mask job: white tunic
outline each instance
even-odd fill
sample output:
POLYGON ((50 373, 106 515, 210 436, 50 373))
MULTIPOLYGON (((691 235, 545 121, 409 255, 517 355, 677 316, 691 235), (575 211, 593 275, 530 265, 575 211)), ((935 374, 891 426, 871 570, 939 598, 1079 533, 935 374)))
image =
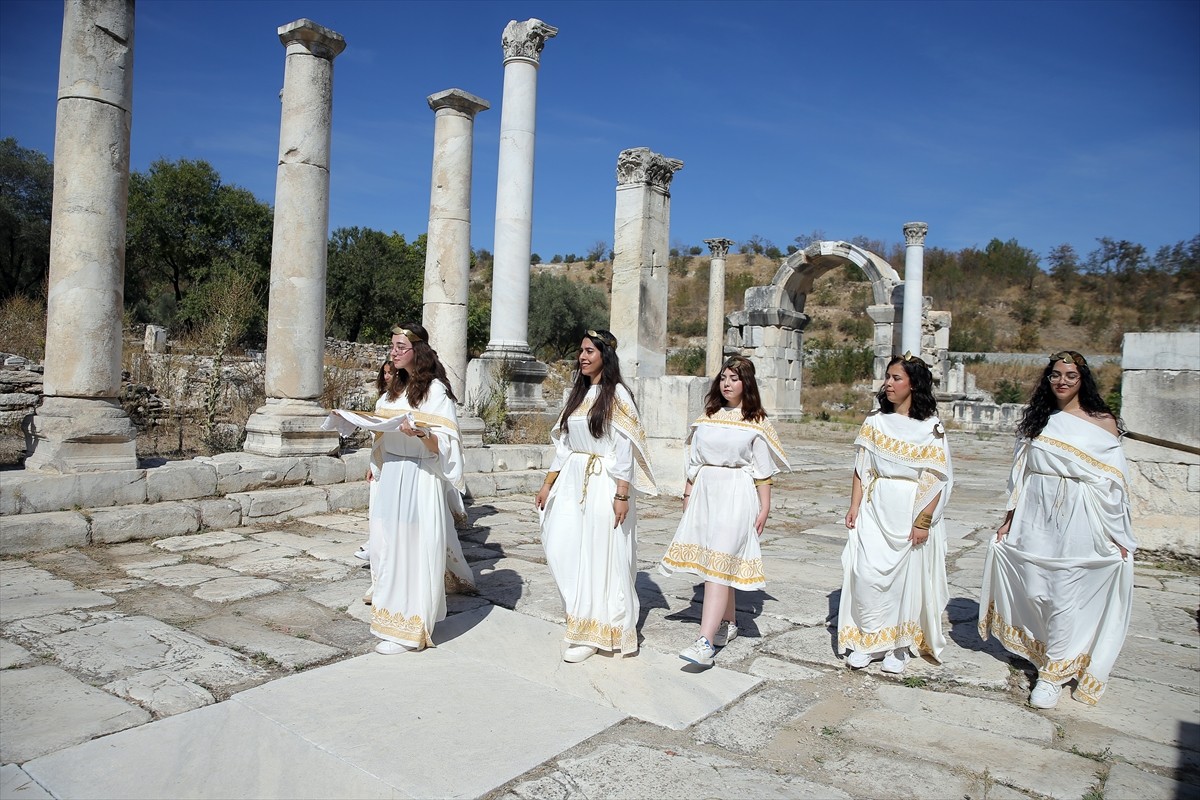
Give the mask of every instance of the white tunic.
POLYGON ((615 526, 613 503, 617 480, 630 481, 631 492, 657 494, 645 455, 645 441, 631 396, 619 385, 611 425, 601 438, 592 437, 586 416, 600 389, 594 385, 564 427, 556 427, 552 435, 556 450, 551 470, 559 472, 541 516, 541 534, 548 565, 563 600, 567 626, 565 640, 572 645, 586 645, 607 651, 637 652, 637 625, 640 607, 636 590, 636 503, 631 499, 629 512, 620 527, 615 526))
POLYGON ((338 411, 327 420, 327 426, 340 430, 357 426, 376 431, 371 469, 374 479, 370 499, 368 547, 373 581, 371 632, 379 638, 417 647, 433 645, 431 637, 435 624, 446 617, 445 592, 473 589, 473 577, 462 553, 454 523, 455 515, 462 512, 461 486, 463 469, 463 457, 454 404, 447 395, 443 383, 433 380, 426 398, 414 409, 403 395, 391 402, 384 395, 377 401, 374 416, 338 411), (422 439, 397 432, 401 421, 409 412, 438 439, 438 454, 430 453, 422 439))
POLYGON ((874 412, 865 419, 856 442, 856 471, 864 489, 855 528, 850 529, 842 560, 844 575, 838 614, 838 649, 874 653, 910 646, 939 660, 946 643, 941 617, 950 595, 945 570, 946 538, 941 516, 952 485, 950 458, 944 432, 936 416, 921 421, 893 413, 874 412), (914 548, 909 538, 915 517, 940 494, 927 541, 914 548))
POLYGON ((1037 666, 1040 678, 1059 685, 1077 679, 1076 698, 1093 705, 1100 699, 1128 629, 1132 605, 1134 539, 1132 533, 1126 481, 1127 468, 1119 439, 1095 424, 1064 412, 1053 413, 1039 437, 1018 441, 1010 482, 1009 509, 1014 511, 1009 534, 998 543, 993 536, 985 560, 980 603, 979 633, 983 639, 995 634, 1006 649, 1037 666), (1117 543, 1129 550, 1130 558, 1122 559, 1117 543))
POLYGON ((668 575, 676 571, 693 574, 704 580, 746 590, 763 589, 766 585, 758 535, 754 525, 761 509, 756 484, 788 466, 776 433, 769 421, 751 422, 743 420, 741 409, 720 409, 711 416, 702 417, 693 423, 688 442, 687 479, 692 482, 691 495, 673 540, 660 564, 660 571, 668 575))

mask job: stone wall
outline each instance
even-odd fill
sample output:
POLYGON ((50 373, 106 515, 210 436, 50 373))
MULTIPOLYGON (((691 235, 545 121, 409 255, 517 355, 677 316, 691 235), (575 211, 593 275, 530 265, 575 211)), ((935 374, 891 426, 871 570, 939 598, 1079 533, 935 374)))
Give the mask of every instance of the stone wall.
MULTIPOLYGON (((1200 446, 1200 332, 1130 333, 1124 336, 1122 364, 1122 417, 1130 432, 1195 448, 1200 446)), ((1200 556, 1200 455, 1126 438, 1123 445, 1131 468, 1129 476, 1135 533, 1141 548, 1194 557, 1200 556)))
POLYGON ((8 427, 18 425, 26 416, 34 411, 41 401, 43 389, 43 369, 41 365, 32 363, 19 356, 0 353, 0 400, 0 427, 8 427))

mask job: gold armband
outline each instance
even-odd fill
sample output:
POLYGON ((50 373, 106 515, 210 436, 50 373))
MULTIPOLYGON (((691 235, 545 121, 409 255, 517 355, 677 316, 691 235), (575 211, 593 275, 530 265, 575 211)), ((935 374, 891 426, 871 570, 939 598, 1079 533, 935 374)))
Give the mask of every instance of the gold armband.
POLYGON ((754 479, 754 483, 755 487, 757 487, 765 485, 769 486, 773 484, 773 478, 771 477, 760 479, 754 479))
POLYGON ((614 493, 614 500, 623 501, 629 502, 630 496, 627 494, 614 493))
POLYGON ((545 480, 544 485, 552 486, 556 480, 559 474, 559 471, 548 471, 545 480))
POLYGON ((918 516, 912 526, 918 529, 928 530, 931 526, 933 521, 932 515, 927 512, 922 512, 918 516))

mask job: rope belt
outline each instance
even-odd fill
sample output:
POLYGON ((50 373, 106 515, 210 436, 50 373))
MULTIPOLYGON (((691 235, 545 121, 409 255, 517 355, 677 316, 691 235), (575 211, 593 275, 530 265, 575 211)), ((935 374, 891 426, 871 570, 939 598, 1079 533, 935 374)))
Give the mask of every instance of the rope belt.
POLYGON ((603 470, 602 456, 594 453, 588 453, 576 452, 572 455, 587 455, 588 459, 584 468, 584 475, 580 505, 584 505, 587 496, 588 484, 592 475, 598 475, 602 474, 603 470))
POLYGON ((872 495, 876 482, 881 479, 890 480, 905 481, 914 483, 918 482, 909 478, 886 476, 881 476, 873 468, 866 471, 869 478, 868 485, 866 491, 866 502, 870 504, 872 495))

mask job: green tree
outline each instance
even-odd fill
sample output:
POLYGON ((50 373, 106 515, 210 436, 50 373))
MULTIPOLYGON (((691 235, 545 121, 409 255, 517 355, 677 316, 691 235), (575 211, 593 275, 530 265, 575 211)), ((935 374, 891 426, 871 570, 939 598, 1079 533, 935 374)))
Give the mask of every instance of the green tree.
POLYGON ((588 329, 606 328, 608 324, 607 296, 597 288, 572 281, 565 276, 540 273, 532 276, 530 283, 528 333, 530 346, 545 359, 556 359, 565 357, 575 350, 588 329))
POLYGON ((235 264, 250 280, 252 293, 258 297, 269 280, 273 212, 268 205, 257 200, 248 190, 222 183, 218 172, 207 162, 182 159, 176 162, 157 160, 146 173, 134 172, 130 177, 126 254, 125 303, 136 319, 172 325, 182 323, 190 328, 204 321, 205 304, 184 301, 189 290, 215 277, 218 264, 235 264))
POLYGON ((53 166, 46 156, 38 151, 20 147, 12 137, 0 140, 0 300, 18 294, 33 297, 48 276, 51 211, 53 187, 53 166))
POLYGON ((1050 265, 1050 274, 1056 281, 1065 286, 1072 284, 1079 273, 1079 259, 1075 248, 1069 244, 1063 243, 1051 249, 1047 258, 1050 265))
POLYGON ((426 236, 422 234, 410 245, 400 233, 385 234, 372 228, 337 228, 330 237, 328 259, 328 287, 326 303, 330 335, 350 341, 382 341, 390 337, 390 329, 400 321, 421 319, 426 236))

